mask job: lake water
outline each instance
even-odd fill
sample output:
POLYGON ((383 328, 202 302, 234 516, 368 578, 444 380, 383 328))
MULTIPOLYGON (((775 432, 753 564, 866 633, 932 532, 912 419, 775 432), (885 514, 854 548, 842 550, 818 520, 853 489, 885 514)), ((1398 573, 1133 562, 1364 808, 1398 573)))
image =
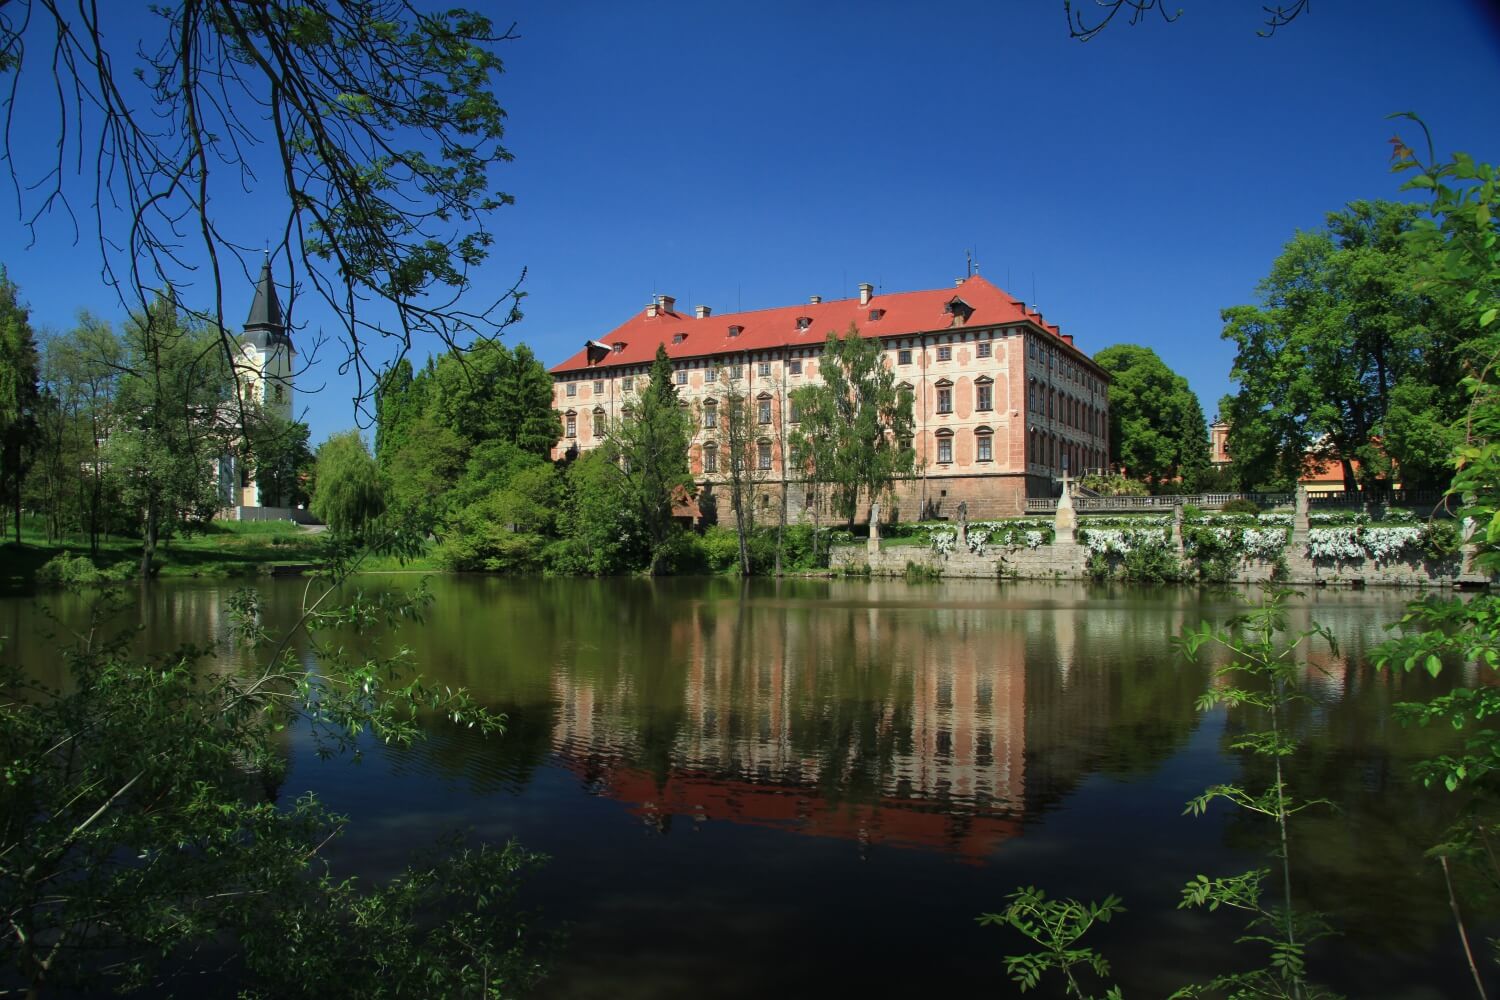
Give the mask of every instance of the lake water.
MULTIPOLYGON (((1211 783, 1239 778, 1242 764, 1223 747, 1238 718, 1194 711, 1211 669, 1179 660, 1169 639, 1199 620, 1228 618, 1250 594, 972 581, 913 586, 898 582, 675 580, 548 581, 439 577, 427 622, 402 633, 424 673, 510 714, 506 736, 486 738, 434 723, 426 740, 406 751, 373 746, 360 762, 319 760, 305 740, 293 739, 286 797, 310 789, 353 822, 330 856, 340 872, 387 875, 450 829, 520 842, 551 857, 530 895, 569 939, 544 994, 560 998, 1014 994, 1001 959, 1023 948, 1016 934, 974 922, 1020 884, 1087 899, 1120 894, 1128 911, 1090 938, 1111 960, 1128 996, 1158 996, 1212 973, 1247 967, 1260 956, 1235 944, 1237 918, 1176 910, 1182 884, 1197 873, 1229 874, 1265 861, 1271 830, 1218 809, 1199 819, 1182 816, 1184 803, 1211 783)), ((1339 812, 1309 812, 1293 829, 1297 895, 1343 932, 1313 953, 1318 978, 1352 996, 1445 997, 1471 992, 1437 867, 1423 858, 1459 802, 1412 786, 1410 764, 1439 746, 1444 735, 1405 731, 1390 720, 1390 705, 1441 691, 1439 681, 1375 672, 1367 658, 1410 594, 1316 591, 1294 604, 1293 625, 1315 620, 1338 634, 1342 655, 1319 652, 1308 682, 1318 701, 1296 717, 1308 745, 1292 767, 1297 792, 1332 799, 1339 812)), ((139 591, 145 641, 212 640, 233 661, 222 606, 232 585, 157 584, 139 591)), ((3 655, 52 672, 57 644, 31 599, 0 600, 0 633, 13 637, 3 655)), ((268 624, 288 623, 303 594, 300 580, 264 584, 268 624)), ((64 622, 82 613, 78 597, 46 598, 64 622)), ((365 586, 406 586, 414 577, 366 577, 365 586)))

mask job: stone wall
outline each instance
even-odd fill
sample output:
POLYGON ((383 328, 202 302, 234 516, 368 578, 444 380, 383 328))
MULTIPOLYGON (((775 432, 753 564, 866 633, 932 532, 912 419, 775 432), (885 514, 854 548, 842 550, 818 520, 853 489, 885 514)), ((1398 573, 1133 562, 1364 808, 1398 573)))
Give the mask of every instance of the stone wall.
MULTIPOLYGON (((1087 579, 1088 548, 1073 542, 1058 542, 1033 549, 993 549, 980 556, 965 549, 943 554, 926 545, 852 545, 835 547, 830 554, 830 566, 833 570, 885 576, 903 576, 909 563, 939 576, 956 578, 1087 579)), ((1424 587, 1487 586, 1494 581, 1472 569, 1473 547, 1466 547, 1460 555, 1436 563, 1416 558, 1377 565, 1373 560, 1331 561, 1293 555, 1290 546, 1286 560, 1286 576, 1278 582, 1301 586, 1387 586, 1424 587)), ((1273 582, 1275 575, 1275 563, 1259 560, 1242 560, 1231 582, 1248 583, 1273 582)))

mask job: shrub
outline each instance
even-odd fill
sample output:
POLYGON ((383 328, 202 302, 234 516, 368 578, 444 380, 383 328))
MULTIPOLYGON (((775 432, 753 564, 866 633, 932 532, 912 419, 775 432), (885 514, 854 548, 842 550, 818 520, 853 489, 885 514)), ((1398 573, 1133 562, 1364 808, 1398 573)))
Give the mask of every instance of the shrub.
POLYGON ((1460 530, 1456 520, 1446 518, 1432 520, 1424 528, 1420 544, 1426 557, 1431 560, 1439 561, 1449 558, 1459 551, 1461 544, 1460 530))
POLYGON ((714 573, 726 573, 734 571, 738 565, 739 557, 738 537, 735 529, 719 526, 707 528, 700 539, 706 571, 714 573))
POLYGON ((905 568, 904 576, 907 583, 930 582, 940 580, 942 574, 940 569, 923 564, 908 561, 905 568))
POLYGON ((1175 556, 1166 546, 1146 544, 1132 547, 1123 556, 1124 577, 1128 580, 1134 582, 1158 583, 1179 580, 1183 573, 1175 556))
POLYGON ((457 571, 479 571, 515 575, 539 574, 546 564, 544 553, 547 546, 546 540, 537 534, 513 533, 502 529, 473 534, 455 534, 444 540, 437 552, 437 558, 445 569, 457 571))
POLYGON ((89 558, 82 555, 72 555, 65 552, 57 555, 37 569, 35 577, 36 584, 41 587, 59 588, 101 583, 102 575, 89 558))
POLYGON ((1226 502, 1221 508, 1221 512, 1227 514, 1238 514, 1257 515, 1261 514, 1261 508, 1253 501, 1246 498, 1239 498, 1226 502))

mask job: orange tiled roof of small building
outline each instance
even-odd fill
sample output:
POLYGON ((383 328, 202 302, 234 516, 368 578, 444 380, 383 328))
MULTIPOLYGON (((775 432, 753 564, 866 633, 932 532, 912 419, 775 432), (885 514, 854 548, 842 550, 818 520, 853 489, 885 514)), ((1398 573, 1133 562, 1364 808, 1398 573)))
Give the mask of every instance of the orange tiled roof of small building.
POLYGON ((649 306, 607 334, 592 341, 612 350, 595 365, 589 365, 587 346, 550 370, 557 374, 601 368, 650 364, 660 344, 672 359, 690 358, 822 344, 830 332, 843 334, 852 323, 867 337, 905 336, 949 330, 953 318, 944 308, 957 296, 973 309, 963 328, 1028 322, 1071 345, 1073 337, 1062 334, 1057 325, 1045 323, 1040 313, 1027 313, 1024 304, 976 274, 957 285, 936 289, 874 295, 866 306, 852 298, 700 317, 672 311, 651 316, 649 306), (870 320, 871 310, 882 310, 879 319, 870 320), (805 317, 811 321, 801 330, 797 320, 805 317), (730 336, 730 327, 740 327, 738 336, 730 336))

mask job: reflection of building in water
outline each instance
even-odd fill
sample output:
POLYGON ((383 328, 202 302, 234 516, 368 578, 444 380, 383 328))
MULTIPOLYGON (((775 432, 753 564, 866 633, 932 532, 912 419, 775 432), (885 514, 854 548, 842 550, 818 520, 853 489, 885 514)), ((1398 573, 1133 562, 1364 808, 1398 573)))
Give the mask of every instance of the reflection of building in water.
POLYGON ((697 821, 717 819, 885 844, 943 849, 977 861, 1018 831, 1024 798, 1025 684, 1022 634, 992 627, 982 609, 925 609, 919 626, 903 608, 865 607, 821 611, 815 622, 735 604, 721 608, 707 602, 672 624, 670 663, 600 681, 559 670, 552 681, 558 704, 553 746, 595 789, 628 803, 646 820, 664 829, 674 816, 697 821), (660 678, 669 675, 663 688, 647 691, 647 674, 660 678))

